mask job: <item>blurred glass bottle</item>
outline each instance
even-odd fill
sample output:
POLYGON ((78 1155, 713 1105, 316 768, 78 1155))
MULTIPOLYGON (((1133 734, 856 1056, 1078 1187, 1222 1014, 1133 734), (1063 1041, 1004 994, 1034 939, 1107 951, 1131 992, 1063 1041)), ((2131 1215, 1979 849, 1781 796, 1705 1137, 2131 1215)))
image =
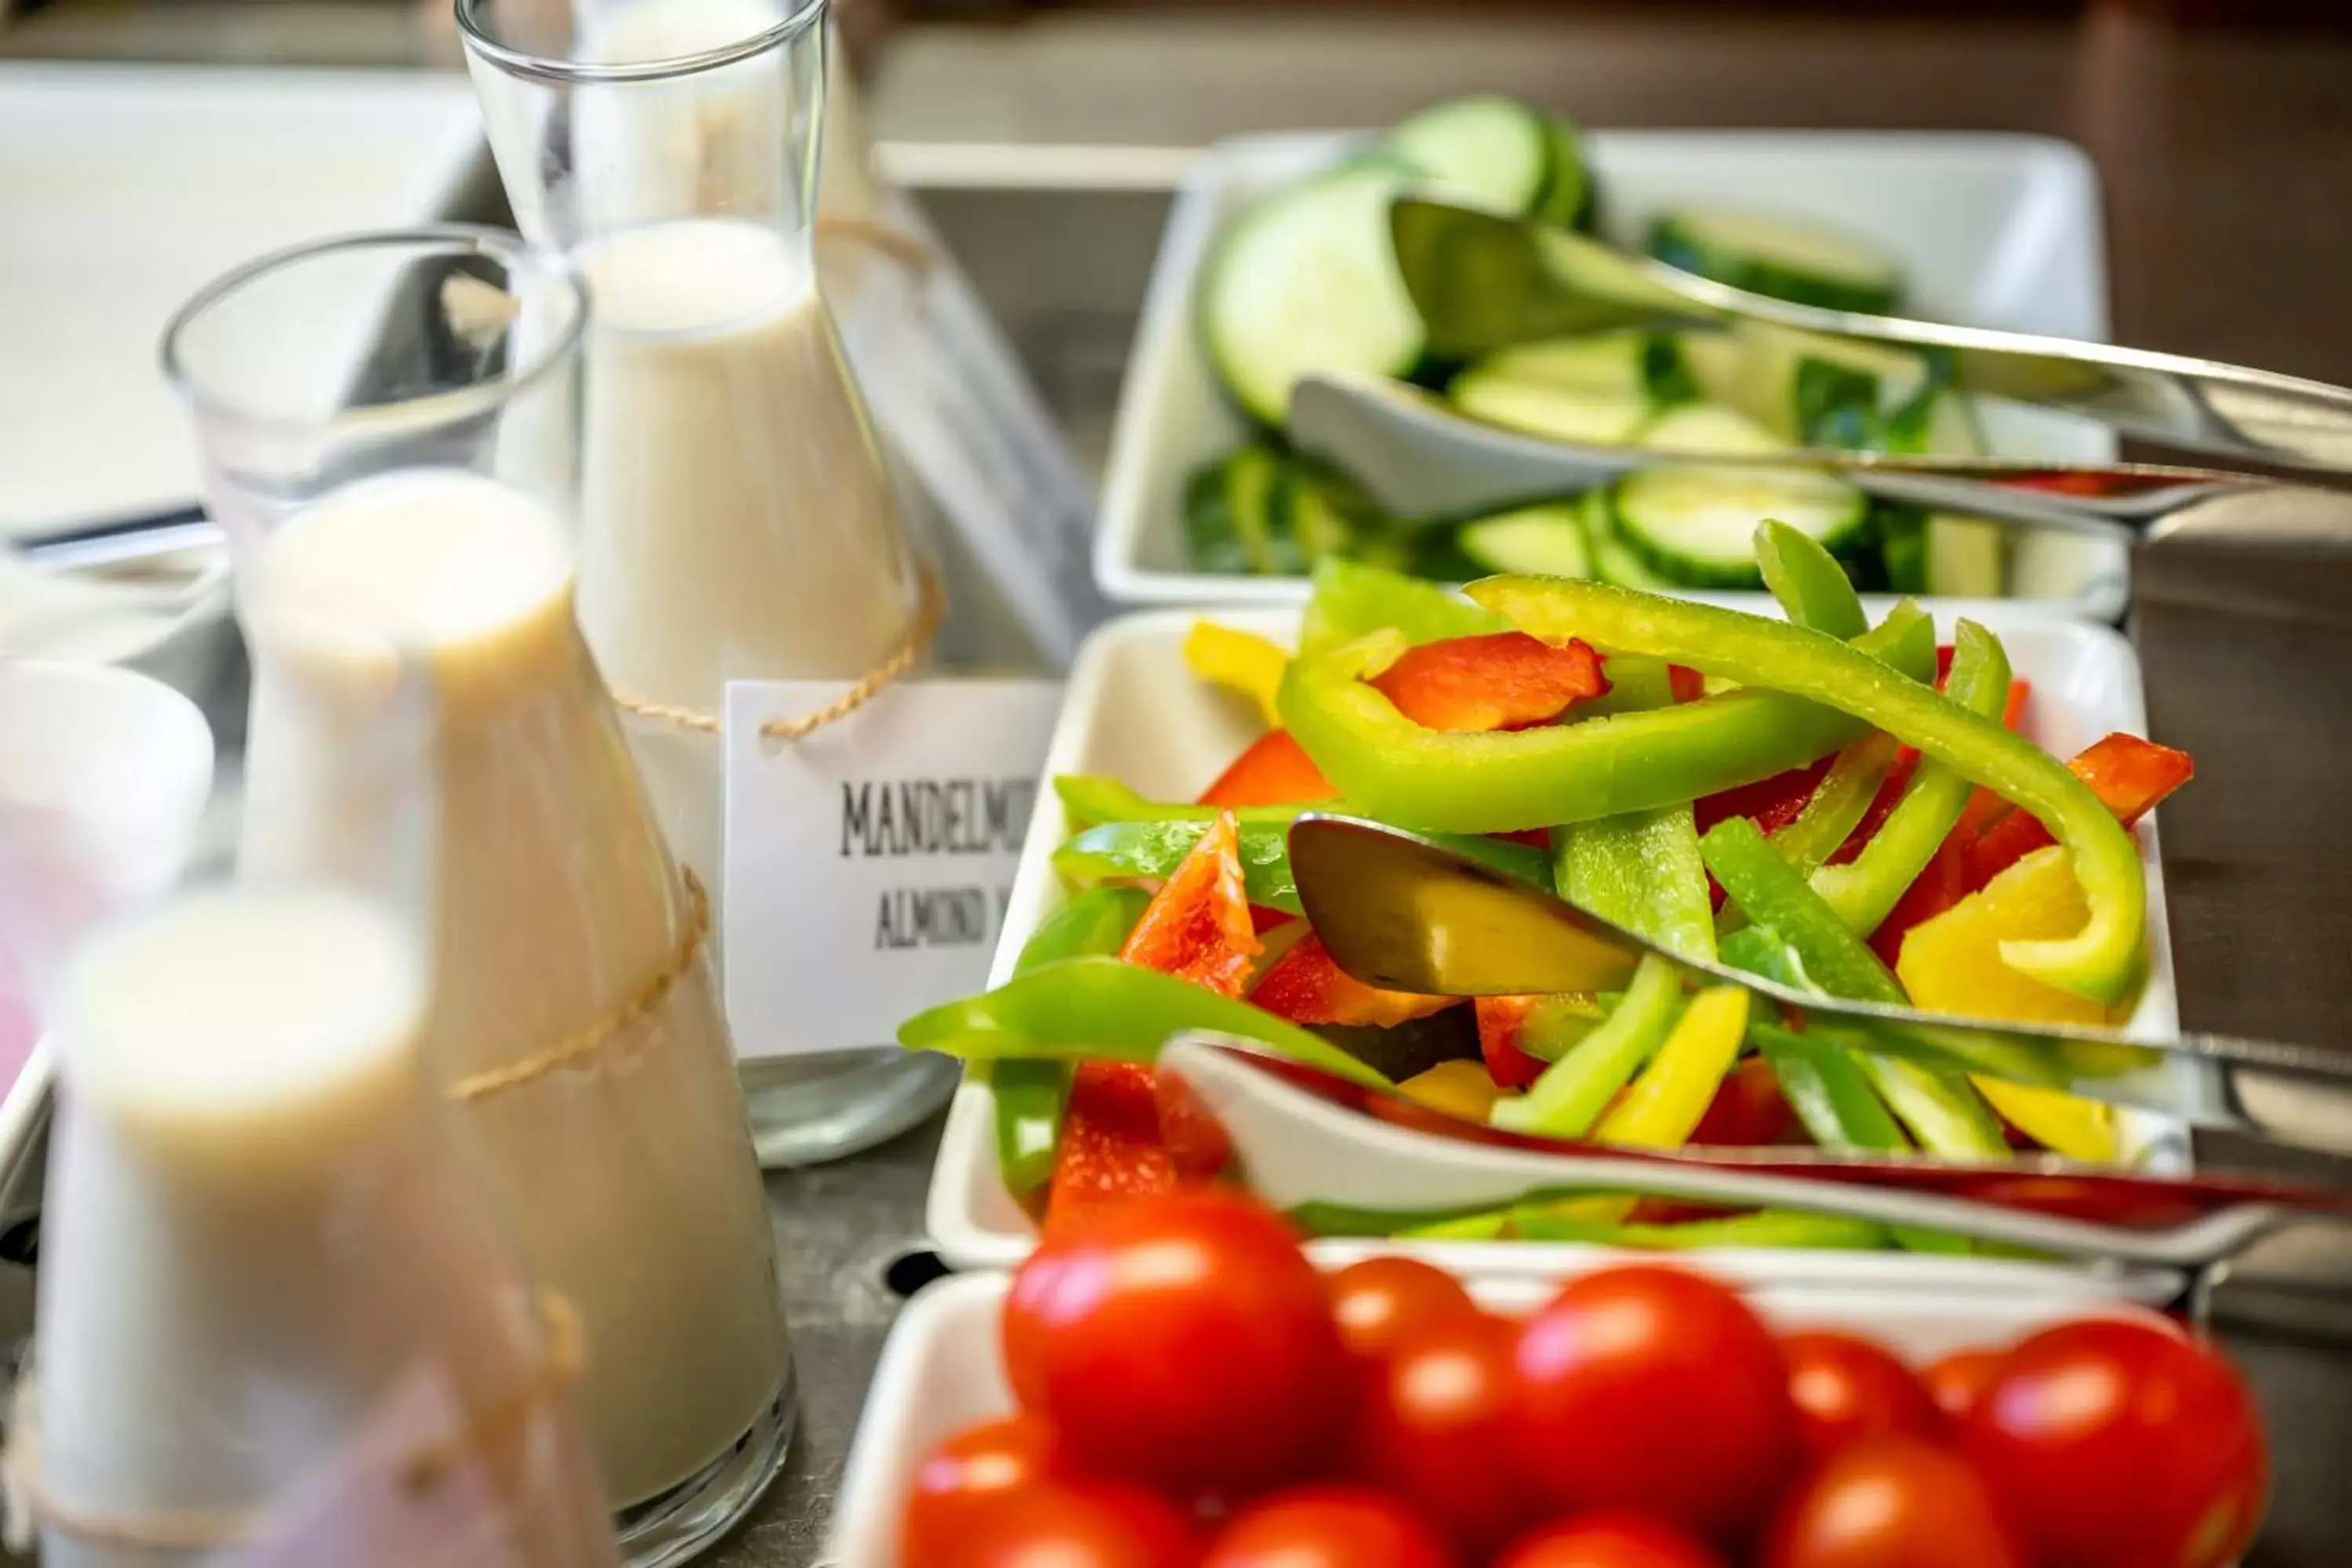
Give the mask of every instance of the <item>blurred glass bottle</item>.
MULTIPOLYGON (((905 640, 919 611, 919 577, 866 411, 847 369, 815 269, 814 212, 826 57, 824 0, 581 0, 568 7, 516 0, 458 0, 459 23, 509 200, 525 237, 573 257, 595 302, 587 351, 580 598, 582 623, 613 688, 672 847, 714 887, 720 876, 722 792, 718 718, 729 679, 859 679, 905 640)), ((905 1129, 943 1102, 954 1080, 950 1063, 877 1046, 745 1065, 758 1148, 769 1163, 793 1163, 851 1153, 905 1129)))
POLYGON ((216 283, 184 310, 166 338, 165 368, 194 410, 212 511, 229 533, 240 616, 256 667, 240 868, 249 878, 327 877, 404 900, 428 935, 434 962, 426 1043, 436 1080, 457 1100, 534 1274, 576 1304, 591 1352, 581 1395, 635 1563, 675 1562, 738 1518, 781 1463, 794 1405, 769 1220, 728 1035, 703 952, 709 910, 699 886, 673 865, 573 610, 579 369, 587 300, 567 261, 488 231, 442 229, 360 237, 269 257, 216 283), (394 831, 423 805, 421 834, 394 831))

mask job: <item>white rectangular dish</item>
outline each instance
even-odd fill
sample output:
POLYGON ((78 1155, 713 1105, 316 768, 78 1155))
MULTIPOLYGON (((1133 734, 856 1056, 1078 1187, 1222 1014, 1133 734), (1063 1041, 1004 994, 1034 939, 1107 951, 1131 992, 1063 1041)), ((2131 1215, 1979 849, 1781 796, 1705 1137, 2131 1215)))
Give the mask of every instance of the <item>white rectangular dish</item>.
MULTIPOLYGON (((1108 623, 1091 637, 1076 660, 1045 764, 1046 773, 1083 773, 1112 775, 1154 799, 1192 799, 1265 726, 1246 702, 1202 683, 1183 664, 1181 644, 1202 611, 1135 611, 1108 623)), ((2025 726, 2034 740, 2063 757, 2117 730, 2145 733, 2147 713, 2133 648, 2117 633, 2006 601, 1927 601, 1944 636, 1958 614, 1977 619, 2002 638, 2017 676, 2033 684, 2025 726)), ((956 1268, 1007 1268, 1034 1245, 1034 1226, 998 1177, 992 1091, 983 1079, 967 1077, 953 1102, 928 1198, 927 1230, 943 1258, 956 1268)), ((2000 1289, 2053 1272, 2048 1266, 1970 1258, 1761 1250, 1712 1255, 1716 1267, 1748 1278, 1829 1281, 1936 1279, 1938 1289, 2000 1289)), ((1066 896, 1051 858, 1071 831, 1056 794, 1041 788, 992 970, 991 984, 1007 980, 1023 944, 1066 896)), ((1595 1252, 1591 1247, 1515 1242, 1325 1243, 1315 1244, 1318 1256, 1339 1258, 1372 1250, 1411 1250, 1465 1275, 1556 1274, 1595 1252)), ((2178 1032, 2178 1011, 2153 819, 2137 830, 2149 885, 2150 977, 2130 1026, 2158 1038, 2178 1032)), ((2184 1127, 2158 1117, 2125 1117, 2126 1152, 2153 1169, 2186 1169, 2189 1143, 2184 1127)), ((1250 608, 1211 613, 1219 622, 1292 642, 1298 618, 1296 609, 1250 608)))
MULTIPOLYGON (((1001 1364, 997 1324, 1008 1281, 1002 1274, 985 1273, 944 1280, 923 1290, 901 1312, 885 1346, 844 1475, 824 1563, 845 1568, 887 1568, 898 1563, 900 1516, 915 1468, 930 1447, 966 1426, 1011 1413, 1013 1404, 1001 1364)), ((1750 1300, 1777 1329, 1839 1329, 1868 1334, 1915 1363, 1961 1349, 2010 1342, 2036 1329, 2071 1317, 2138 1310, 2087 1278, 2049 1275, 2030 1287, 1998 1296, 1950 1299, 1916 1289, 1779 1283, 1750 1287, 1750 1300)), ((1528 1280, 1475 1282, 1473 1293, 1489 1309, 1509 1312, 1530 1310, 1547 1299, 1558 1281, 1528 1280)), ((1682 1260, 1705 1269, 1706 1260, 1682 1260)))
MULTIPOLYGON (((1904 261, 1919 313, 1960 323, 2095 341, 2109 331, 2098 184, 2090 161, 2071 143, 2016 134, 1691 132, 1591 132, 1585 142, 1601 192, 1605 237, 1634 247, 1660 210, 1692 204, 1740 206, 1810 217, 1882 244, 1904 261)), ((1307 591, 1304 580, 1194 573, 1187 561, 1180 511, 1184 480, 1197 466, 1236 447, 1248 426, 1222 394, 1194 331, 1193 292, 1216 239, 1255 196, 1332 160, 1353 138, 1337 132, 1239 138, 1202 154, 1181 186, 1161 239, 1114 426, 1094 554, 1097 583, 1114 603, 1297 603, 1307 591)), ((2127 552, 2122 544, 2046 534, 2021 537, 2014 570, 2025 596, 2092 619, 2114 619, 2126 601, 2127 552)), ((1987 423, 1997 449, 2022 456, 2091 461, 2113 457, 2114 440, 2103 427, 2029 410, 1987 406, 1987 423)))

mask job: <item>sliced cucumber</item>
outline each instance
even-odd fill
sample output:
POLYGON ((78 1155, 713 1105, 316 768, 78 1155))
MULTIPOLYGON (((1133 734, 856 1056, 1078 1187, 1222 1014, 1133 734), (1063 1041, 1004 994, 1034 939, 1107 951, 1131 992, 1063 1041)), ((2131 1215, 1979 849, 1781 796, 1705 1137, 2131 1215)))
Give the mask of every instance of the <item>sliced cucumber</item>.
POLYGON ((1660 334, 1673 342, 1677 357, 1690 376, 1700 399, 1744 410, 1742 402, 1748 373, 1749 346, 1738 334, 1727 330, 1696 330, 1660 334))
POLYGON ((1686 587, 1759 587, 1763 580, 1754 556, 1754 532, 1762 519, 1776 518, 1834 552, 1857 545, 1866 535, 1868 500, 1861 491, 1833 478, 1813 473, 1769 473, 1741 468, 1693 465, 1641 469, 1623 477, 1612 487, 1612 509, 1618 533, 1654 573, 1686 587))
POLYGON ((1620 329, 1548 339, 1507 348, 1482 357, 1467 374, 1532 382, 1646 399, 1663 405, 1692 401, 1700 394, 1675 335, 1633 329, 1620 329))
POLYGON ((1308 563, 1290 526, 1286 492, 1289 476, 1283 458, 1267 447, 1254 445, 1243 447, 1227 459, 1223 471, 1224 503, 1252 572, 1267 575, 1303 574, 1308 563))
POLYGON ((1465 193, 1482 205, 1516 215, 1531 215, 1540 210, 1554 184, 1553 160, 1559 151, 1550 117, 1531 105, 1502 93, 1483 93, 1443 100, 1417 111, 1394 127, 1385 139, 1390 148, 1446 187, 1465 193))
POLYGON ((1934 378, 1927 357, 1903 350, 1872 348, 1819 335, 1757 325, 1738 331, 1744 353, 1730 403, 1785 439, 1801 445, 1870 450, 1885 445, 1887 427, 1931 394, 1934 378))
POLYGON ((1633 550, 1617 531, 1608 487, 1596 487, 1580 497, 1580 509, 1583 516, 1595 576, 1616 586, 1646 591, 1671 591, 1679 585, 1656 573, 1633 550))
POLYGON ((1222 241, 1208 265, 1200 300, 1200 327, 1207 353, 1231 395, 1245 413, 1270 427, 1283 423, 1291 387, 1307 372, 1348 370, 1400 376, 1412 369, 1423 351, 1423 327, 1398 272, 1389 226, 1390 200, 1414 177, 1412 166, 1391 154, 1362 156, 1267 195, 1244 214, 1222 241))
POLYGON ((1329 555, 1362 557, 1370 547, 1378 554, 1375 536, 1381 532, 1383 521, 1369 497, 1349 478, 1324 462, 1294 455, 1285 459, 1286 471, 1282 493, 1288 527, 1308 568, 1329 555))
POLYGON ((1573 122, 1559 115, 1548 116, 1553 147, 1549 181, 1539 204, 1538 215, 1552 223, 1591 232, 1597 223, 1599 190, 1583 151, 1581 132, 1573 122))
POLYGON ((1886 450, 1898 453, 1975 457, 1989 455, 1990 448, 1973 401, 1967 395, 1941 386, 1930 385, 1886 421, 1886 450))
POLYGON ((1787 444, 1745 415, 1713 403, 1689 403, 1664 410, 1641 427, 1633 439, 1639 445, 1667 451, 1725 454, 1758 454, 1787 449, 1787 444))
POLYGON ((1466 522, 1458 531, 1458 543, 1463 553, 1489 571, 1575 577, 1591 576, 1591 556, 1580 500, 1543 503, 1466 522))
POLYGON ((1917 507, 1883 502, 1874 508, 1874 524, 1886 591, 1897 594, 1916 595, 1930 592, 1927 517, 1917 507))
MULTIPOLYGON (((1988 597, 2002 595, 2008 586, 2008 533, 1999 523, 1958 514, 1931 512, 1921 524, 1923 591, 1943 595, 1988 597)), ((1889 421, 1887 448, 1895 452, 1970 457, 1988 455, 1990 446, 1972 399, 1945 387, 1932 386, 1889 421)), ((1890 552, 1890 575, 1896 565, 1890 552)))
POLYGON ((1447 394, 1462 412, 1496 425, 1565 441, 1606 445, 1626 443, 1651 414, 1650 400, 1639 394, 1566 385, 1496 374, 1475 369, 1457 376, 1447 394))
POLYGON ((1187 556, 1195 572, 1225 574, 1250 574, 1255 568, 1235 529, 1225 489, 1225 459, 1218 458, 1198 467, 1186 480, 1182 514, 1187 556))
POLYGON ((1662 215, 1654 224, 1649 239, 1649 253, 1671 265, 1724 283, 1800 304, 1874 314, 1890 312, 1901 296, 1904 280, 1901 264, 1880 246, 1807 222, 1740 211, 1686 209, 1662 215))

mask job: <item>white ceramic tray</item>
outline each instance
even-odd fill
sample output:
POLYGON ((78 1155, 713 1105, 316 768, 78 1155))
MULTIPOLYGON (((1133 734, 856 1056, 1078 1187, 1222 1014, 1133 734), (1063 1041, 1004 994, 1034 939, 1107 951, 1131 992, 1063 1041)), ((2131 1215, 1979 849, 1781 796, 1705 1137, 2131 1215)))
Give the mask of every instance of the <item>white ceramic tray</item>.
MULTIPOLYGON (((2010 134, 1691 132, 1595 132, 1586 143, 1604 195, 1603 225, 1610 238, 1637 246, 1653 216, 1673 205, 1713 203, 1808 216, 1883 244, 1905 261, 1920 314, 1973 325, 2099 341, 2108 330, 2098 185, 2090 161, 2074 146, 2045 138, 2010 134)), ((1184 479, 1198 465, 1234 447, 1247 428, 1220 391, 1196 339, 1192 302, 1196 279, 1216 238, 1255 195, 1332 159, 1350 138, 1331 132, 1237 139, 1200 157, 1181 190, 1161 240, 1114 426, 1095 552, 1097 583, 1115 603, 1294 603, 1306 594, 1304 580, 1197 574, 1187 565, 1179 510, 1184 479)), ((2114 619, 2126 601, 2127 557, 2122 545, 2043 533, 2022 538, 2015 566, 2024 594, 2089 618, 2114 619)), ((1991 437, 2003 452, 2084 461, 2112 457, 2114 443, 2103 427, 2021 409, 1988 408, 1991 437)))
MULTIPOLYGON (((1013 1406, 998 1351, 997 1321, 1008 1281, 1002 1274, 982 1273, 944 1280, 920 1292, 901 1313, 886 1344, 844 1476, 824 1563, 840 1568, 889 1568, 898 1563, 899 1518, 915 1468, 930 1447, 967 1425, 1010 1413, 1013 1406)), ((1925 1290, 1855 1286, 1776 1284, 1750 1288, 1751 1301, 1778 1329, 1835 1328, 1867 1333, 1916 1363, 1971 1346, 2003 1344, 2051 1322, 2090 1314, 2139 1310, 2086 1279, 2055 1276, 1999 1297, 1944 1298, 1925 1290)), ((1481 1303, 1501 1311, 1525 1311, 1549 1299, 1551 1282, 1489 1280, 1473 1287, 1481 1303)), ((1678 1259, 1687 1266, 1706 1268, 1705 1260, 1678 1259)))
MULTIPOLYGON (((1192 799, 1264 725, 1249 704, 1200 682, 1182 664, 1181 642, 1201 611, 1134 612, 1108 622, 1089 638, 1074 665, 1045 772, 1112 774, 1152 798, 1192 799)), ((2069 755, 2115 730, 2145 733, 2146 716, 2137 663, 2129 644, 2116 633, 2006 601, 1928 601, 1942 637, 1963 613, 2000 636, 2018 675, 2033 683, 2026 729, 2057 755, 2069 755)), ((942 1256, 956 1268, 1006 1268, 1034 1243, 1034 1227, 998 1178, 991 1089, 982 1079, 966 1078, 952 1105, 928 1200, 927 1229, 942 1256)), ((1911 1254, 1762 1251, 1717 1255, 1719 1267, 1748 1278, 1871 1282, 1929 1279, 1954 1291, 2005 1289, 2053 1271, 2050 1266, 1977 1258, 1931 1258, 1911 1254)), ((1070 832, 1057 796, 1045 787, 1031 823, 992 971, 992 984, 1003 982, 1026 939, 1066 896, 1050 858, 1070 832)), ((1343 1257, 1369 1250, 1412 1250, 1466 1275, 1554 1274, 1595 1252, 1591 1247, 1510 1242, 1361 1243, 1318 1242, 1318 1256, 1343 1257)), ((2178 1032, 2178 1015, 2153 819, 2137 830, 2150 889, 2151 977, 2131 1026, 2158 1038, 2178 1032)), ((2124 1118, 2127 1153, 2151 1169, 2186 1169, 2189 1140, 2178 1123, 2135 1114, 2124 1118)), ((1220 621, 1288 641, 1296 636, 1296 610, 1255 608, 1211 613, 1220 621)), ((2161 1294, 2169 1282, 2154 1279, 2145 1289, 2161 1294)))

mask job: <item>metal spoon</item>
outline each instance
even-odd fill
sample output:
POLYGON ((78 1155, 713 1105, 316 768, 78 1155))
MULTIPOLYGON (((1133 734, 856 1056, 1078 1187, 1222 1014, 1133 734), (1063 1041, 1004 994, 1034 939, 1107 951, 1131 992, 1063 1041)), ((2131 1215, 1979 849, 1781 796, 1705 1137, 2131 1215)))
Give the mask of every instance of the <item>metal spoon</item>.
POLYGON ((2352 1156, 2352 1062, 2335 1051, 2201 1033, 2150 1041, 2107 1030, 1969 1021, 1810 994, 1718 964, 1681 958, 1549 892, 1404 830, 1351 818, 1306 815, 1289 829, 1290 865, 1305 912, 1333 959, 1353 977, 1387 990, 1459 996, 1605 991, 1622 988, 1643 954, 1656 953, 1708 983, 1736 984, 1803 1014, 1811 1034, 1858 1048, 1917 1059, 1937 1068, 2063 1089, 2088 1099, 2160 1112, 2195 1125, 2225 1128, 2277 1143, 2352 1156))

